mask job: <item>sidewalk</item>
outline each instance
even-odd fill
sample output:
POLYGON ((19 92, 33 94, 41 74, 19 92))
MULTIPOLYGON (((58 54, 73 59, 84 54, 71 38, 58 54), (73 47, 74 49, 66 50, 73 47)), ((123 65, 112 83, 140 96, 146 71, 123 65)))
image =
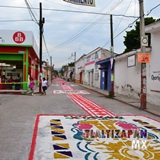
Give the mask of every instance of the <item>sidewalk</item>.
MULTIPOLYGON (((121 102, 129 105, 138 109, 140 109, 140 99, 133 98, 125 96, 126 95, 115 94, 115 97, 112 98, 121 102)), ((160 117, 160 106, 152 105, 154 104, 147 103, 147 108, 144 110, 147 112, 160 117)), ((103 96, 108 96, 108 94, 109 96, 108 91, 99 89, 97 88, 85 85, 79 84, 81 86, 91 90, 100 94, 105 95, 103 96)))

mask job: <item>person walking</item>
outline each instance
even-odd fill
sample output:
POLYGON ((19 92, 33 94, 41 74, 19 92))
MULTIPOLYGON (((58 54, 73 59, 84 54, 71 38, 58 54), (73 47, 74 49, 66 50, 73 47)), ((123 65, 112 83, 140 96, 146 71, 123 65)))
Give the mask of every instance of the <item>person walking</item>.
POLYGON ((34 80, 33 78, 30 78, 30 82, 29 87, 31 91, 31 95, 33 96, 34 90, 35 85, 34 80))
POLYGON ((43 94, 46 95, 46 91, 48 86, 48 83, 46 79, 44 77, 42 83, 43 94))

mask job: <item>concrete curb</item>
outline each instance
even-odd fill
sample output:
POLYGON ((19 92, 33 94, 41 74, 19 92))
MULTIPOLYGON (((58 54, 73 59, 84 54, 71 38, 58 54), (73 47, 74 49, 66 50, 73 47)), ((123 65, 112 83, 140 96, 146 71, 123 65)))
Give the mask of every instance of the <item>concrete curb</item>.
MULTIPOLYGON (((116 100, 123 103, 131 106, 140 110, 140 108, 127 102, 121 100, 116 98, 116 97, 111 98, 111 97, 108 96, 110 95, 107 95, 96 90, 85 86, 80 84, 79 85, 81 86, 95 92, 105 96, 108 98, 116 100)), ((160 114, 150 111, 146 109, 145 110, 141 110, 147 112, 156 116, 160 117, 160 114)))
POLYGON ((160 117, 160 114, 158 114, 154 112, 150 111, 146 109, 145 110, 141 110, 140 108, 136 106, 121 100, 114 98, 116 100, 125 104, 127 104, 142 111, 144 111, 154 115, 160 117))

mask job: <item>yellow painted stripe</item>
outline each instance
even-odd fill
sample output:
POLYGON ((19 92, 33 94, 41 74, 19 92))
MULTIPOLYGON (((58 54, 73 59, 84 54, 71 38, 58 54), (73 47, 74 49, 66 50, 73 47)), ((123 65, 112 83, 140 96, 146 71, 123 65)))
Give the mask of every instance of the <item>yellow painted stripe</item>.
POLYGON ((64 155, 63 155, 59 153, 56 153, 55 151, 54 155, 54 159, 63 159, 61 158, 65 159, 69 159, 71 157, 64 155))

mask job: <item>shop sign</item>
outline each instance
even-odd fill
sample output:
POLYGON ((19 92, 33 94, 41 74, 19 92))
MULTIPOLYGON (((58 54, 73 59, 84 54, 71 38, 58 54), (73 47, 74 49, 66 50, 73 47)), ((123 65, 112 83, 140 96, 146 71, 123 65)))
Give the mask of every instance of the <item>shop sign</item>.
POLYGON ((24 42, 25 40, 25 34, 22 32, 15 32, 13 36, 14 43, 15 42, 19 44, 24 42))
POLYGON ((78 5, 90 6, 95 7, 95 0, 62 0, 69 3, 72 3, 78 5))
POLYGON ((23 45, 21 44, 26 45, 32 45, 33 47, 34 43, 34 37, 32 32, 30 31, 23 31, 7 30, 0 30, 0 45, 23 45))
POLYGON ((127 66, 130 67, 137 65, 136 64, 136 55, 135 54, 133 55, 128 56, 127 62, 127 66))
POLYGON ((154 71, 152 75, 151 76, 151 80, 155 81, 159 81, 160 83, 160 71, 154 71))
POLYGON ((148 53, 138 53, 138 62, 141 63, 150 63, 150 54, 148 53))

